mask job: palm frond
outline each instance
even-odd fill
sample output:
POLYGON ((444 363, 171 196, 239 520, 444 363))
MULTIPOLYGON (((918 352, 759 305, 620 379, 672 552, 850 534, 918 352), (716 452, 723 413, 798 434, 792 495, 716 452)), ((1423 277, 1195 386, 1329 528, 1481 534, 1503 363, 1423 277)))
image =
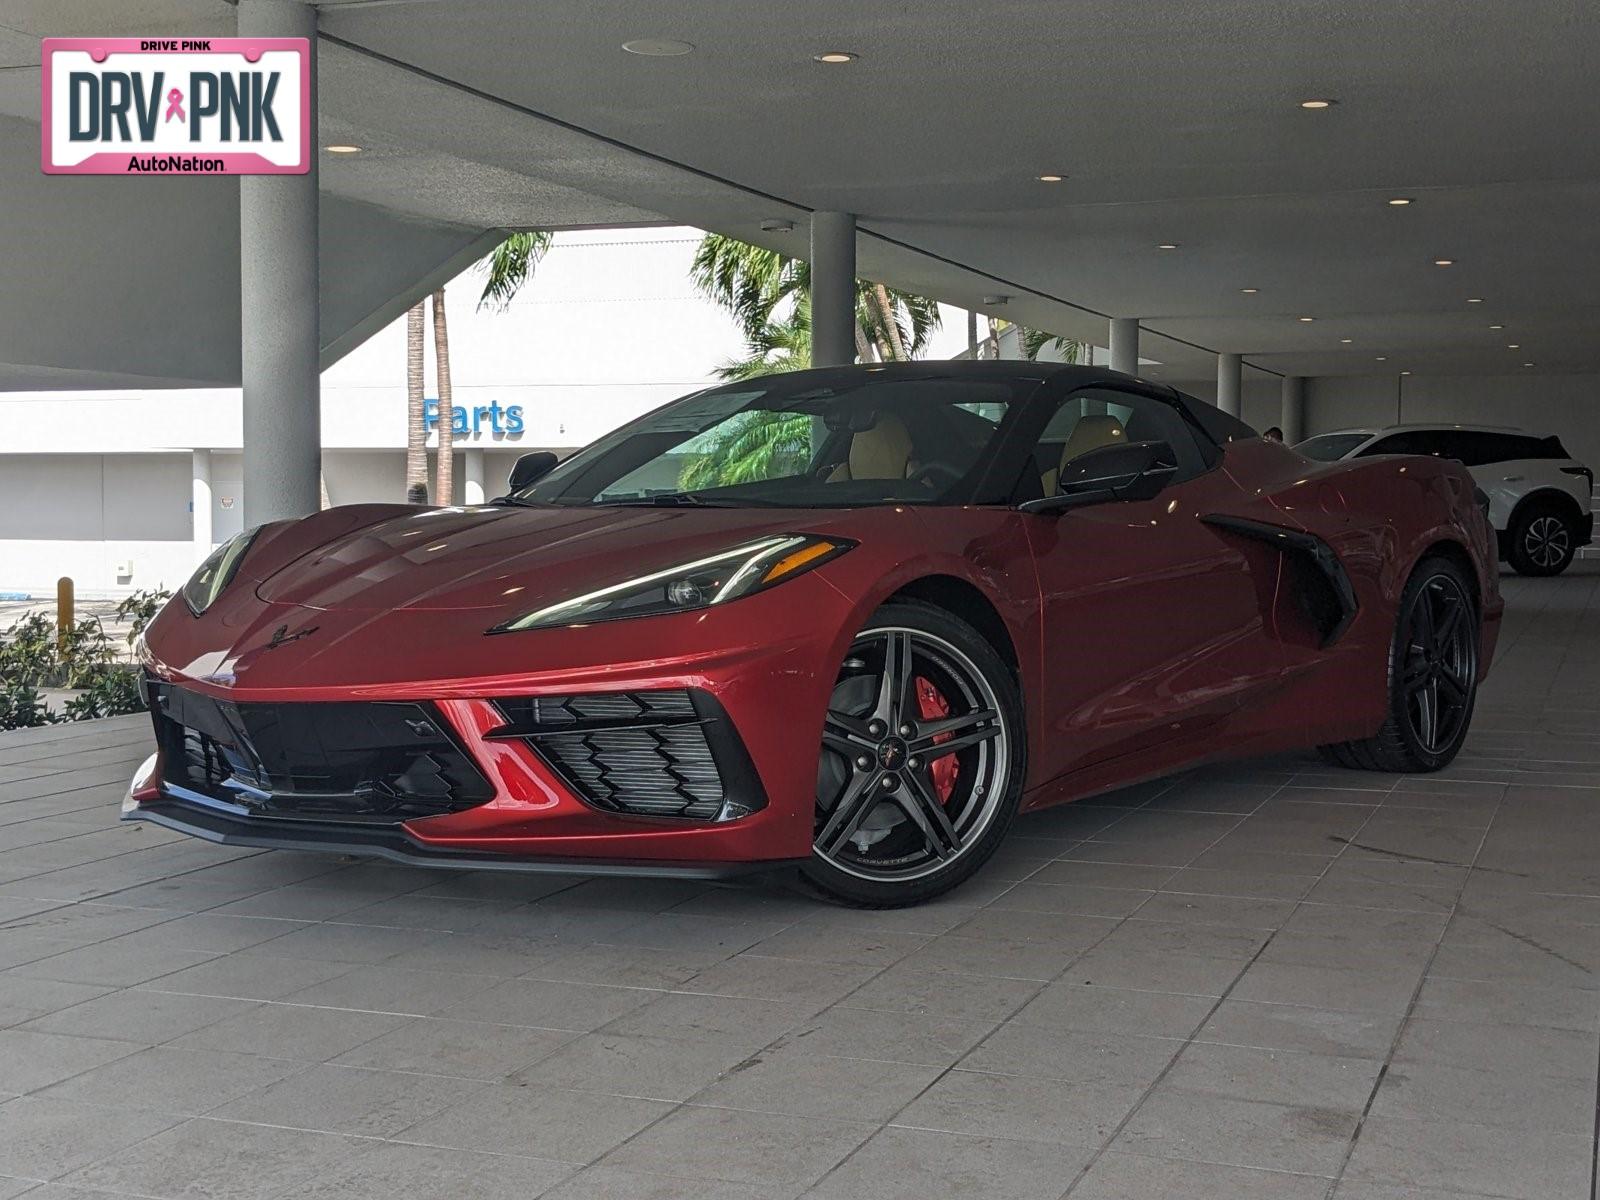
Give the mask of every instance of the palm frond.
POLYGON ((503 311, 532 275, 538 263, 551 244, 553 233, 543 230, 529 230, 511 234, 477 265, 488 275, 478 303, 478 308, 493 307, 503 311))

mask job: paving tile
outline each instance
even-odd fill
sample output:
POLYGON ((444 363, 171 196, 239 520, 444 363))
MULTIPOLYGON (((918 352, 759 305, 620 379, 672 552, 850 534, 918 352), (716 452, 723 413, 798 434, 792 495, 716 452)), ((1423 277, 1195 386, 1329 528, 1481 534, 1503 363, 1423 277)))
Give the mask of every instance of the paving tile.
POLYGON ((1190 1092, 1162 1085, 1144 1102, 1112 1144, 1113 1149, 1221 1164, 1332 1177, 1339 1169, 1358 1122, 1358 1113, 1303 1104, 1277 1104, 1190 1092))
POLYGON ((276 1200, 393 1200, 396 1196, 412 1200, 460 1200, 467 1190, 474 1200, 528 1200, 540 1196, 573 1173, 572 1165, 535 1158, 382 1142, 368 1147, 316 1178, 279 1194, 276 1200))
POLYGON ((950 1070, 894 1119, 897 1126, 985 1137, 1011 1137, 1089 1147, 1100 1146, 1140 1099, 1149 1083, 1095 1083, 950 1070))
POLYGON ((605 1031, 579 1035, 532 1064, 510 1074, 512 1082, 536 1089, 562 1088, 661 1101, 686 1101, 756 1053, 748 1044, 725 1044, 719 1039, 617 1034, 605 1031))
POLYGON ((986 1200, 1056 1200, 1093 1153, 1089 1148, 1010 1138, 975 1137, 923 1130, 891 1127, 879 1131, 805 1195, 808 1200, 901 1200, 912 1197, 982 1197, 986 1200))
POLYGON ((1183 1047, 1182 1041, 1122 1034, 1078 1031, 1014 1022, 995 1031, 957 1064, 960 1069, 998 1074, 1009 1074, 1082 1083, 1152 1084, 1183 1047))
POLYGON ((546 1194, 546 1200, 788 1200, 799 1193, 799 1185, 778 1186, 771 1183, 756 1185, 719 1180, 708 1180, 656 1174, 597 1164, 580 1170, 546 1194))
POLYGON ((1109 1150, 1098 1159, 1070 1194, 1073 1200, 1324 1200, 1329 1182, 1323 1177, 1207 1163, 1179 1161, 1109 1150))
POLYGON ((1400 1017, 1322 1009, 1299 1005, 1275 1004, 1227 998, 1194 1036, 1200 1042, 1383 1060, 1388 1054, 1401 1023, 1400 1017))
POLYGON ((639 1171, 786 1188, 801 1188, 819 1179, 875 1131, 870 1124, 711 1108, 683 1107, 606 1156, 605 1164, 639 1171))
POLYGON ((211 1200, 265 1200, 289 1187, 316 1177, 366 1148, 365 1143, 331 1134, 195 1119, 64 1176, 62 1182, 71 1185, 154 1196, 201 1197, 211 1200))
POLYGON ((407 1018, 401 1015, 312 1007, 288 1003, 269 1003, 182 1036, 171 1043, 175 1048, 223 1051, 317 1062, 324 1062, 403 1025, 407 1018))
POLYGON ((1562 1078, 1553 1076, 1466 1069, 1434 1063, 1394 1063, 1387 1072, 1372 1105, 1372 1113, 1389 1117, 1577 1134, 1595 1132, 1595 1086, 1592 1078, 1562 1078))
POLYGON ((119 1039, 147 1045, 157 1045, 257 1007, 253 1001, 123 988, 36 1018, 20 1028, 27 1030, 76 1035, 81 1037, 119 1039))
POLYGON ((881 1124, 887 1121, 940 1076, 942 1067, 819 1055, 803 1044, 793 1044, 773 1050, 766 1050, 742 1062, 694 1097, 694 1104, 881 1124))
POLYGON ((1341 1184, 1348 1196, 1358 1184, 1385 1184, 1408 1188, 1420 1187, 1523 1200, 1547 1200, 1582 1196, 1588 1188, 1593 1156, 1593 1136, 1570 1135, 1535 1129, 1515 1130, 1387 1117, 1374 1113, 1365 1121, 1341 1184))
POLYGON ((813 1053, 947 1067, 957 1061, 994 1028, 998 1021, 961 1019, 932 1014, 908 1018, 902 1013, 837 1006, 798 1026, 783 1038, 784 1044, 803 1045, 813 1053))
POLYGON ((1052 983, 1018 1013, 1015 1021, 1063 1028, 1139 1034, 1169 1038, 1187 1038, 1209 1014, 1217 1001, 1211 997, 1164 993, 1079 984, 1075 982, 1052 983))
POLYGON ((240 1096, 276 1082, 304 1068, 302 1063, 251 1055, 155 1047, 93 1069, 53 1086, 43 1094, 51 1098, 123 1106, 150 1106, 158 1110, 197 1116, 240 1096))
POLYGON ((1162 1087, 1202 1094, 1286 1105, 1302 1105, 1323 1110, 1344 1110, 1356 1116, 1364 1109, 1382 1065, 1373 1060, 1304 1052, 1198 1043, 1185 1048, 1163 1081, 1162 1087))
POLYGON ((103 1157, 117 1153, 185 1120, 181 1115, 164 1112, 151 1100, 127 1106, 110 1106, 31 1096, 0 1102, 0 1175, 20 1176, 35 1180, 52 1179, 103 1157))
POLYGON ((477 1090, 458 1103, 402 1131, 400 1141, 498 1154, 515 1154, 574 1163, 589 1163, 673 1110, 670 1103, 612 1096, 597 1104, 595 1094, 547 1087, 494 1084, 477 1090))
POLYGON ((213 958, 198 965, 165 975, 149 986, 154 990, 260 1000, 273 1000, 354 969, 351 964, 274 957, 262 954, 235 953, 213 958))
POLYGON ((72 1036, 63 1034, 13 1029, 0 1030, 0 1087, 17 1094, 31 1092, 72 1077, 102 1065, 137 1053, 142 1047, 134 1042, 72 1036))
POLYGON ((951 933, 939 937, 904 957, 903 962, 913 969, 1044 981, 1056 977, 1083 952, 1082 938, 1070 938, 1062 943, 1030 941, 992 935, 968 936, 951 933))
POLYGON ((335 1064, 384 1070, 456 1076, 487 1081, 501 1079, 543 1058, 579 1035, 571 1032, 440 1018, 423 1018, 405 1023, 330 1060, 335 1064))
POLYGON ((318 1064, 226 1104, 208 1114, 216 1118, 371 1137, 390 1137, 434 1114, 457 1103, 485 1085, 474 1080, 318 1064))
MULTIPOLYGON (((768 957, 747 953, 720 962, 695 973, 675 988, 680 992, 780 1001, 821 1008, 854 994, 878 973, 876 968, 850 964, 826 964, 768 957)), ((948 982, 948 977, 940 976, 941 981, 948 982)))
POLYGON ((423 1016, 457 1011, 466 998, 489 989, 501 981, 497 976, 441 971, 430 971, 369 965, 358 967, 284 996, 287 1003, 423 1016))
POLYGON ((467 997, 453 1007, 450 1015, 456 1018, 584 1032, 598 1028, 664 994, 656 990, 581 984, 546 980, 514 979, 503 981, 467 997))
POLYGON ((1527 1025, 1484 1024, 1413 1017, 1406 1025, 1393 1059, 1396 1064, 1432 1064, 1502 1073, 1508 1077, 1543 1075, 1593 1082, 1600 1056, 1600 1041, 1593 1032, 1544 1028, 1527 1025))
POLYGON ((1339 1010, 1399 1016, 1407 1010, 1421 976, 1421 967, 1374 969, 1320 967, 1291 963, 1256 962, 1249 967, 1229 995, 1233 999, 1324 1007, 1339 1010))
POLYGON ((1007 1019, 1041 990, 1038 981, 917 970, 903 963, 883 971, 847 995, 840 1003, 848 1007, 993 1023, 1007 1019))
POLYGON ((1600 1031, 1600 996, 1589 990, 1531 985, 1514 979, 1476 980, 1443 977, 1433 969, 1423 984, 1414 1013, 1419 1018, 1526 1025, 1591 1032, 1600 1031))

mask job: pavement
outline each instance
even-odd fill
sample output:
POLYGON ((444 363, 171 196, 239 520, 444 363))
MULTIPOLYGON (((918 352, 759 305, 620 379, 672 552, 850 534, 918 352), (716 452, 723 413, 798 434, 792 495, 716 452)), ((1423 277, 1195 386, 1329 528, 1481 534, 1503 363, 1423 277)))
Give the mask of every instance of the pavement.
POLYGON ((1438 776, 1344 772, 1299 755, 1220 766, 1022 819, 995 861, 955 894, 918 909, 871 913, 827 907, 778 886, 472 875, 293 853, 227 850, 115 819, 119 797, 150 739, 142 717, 0 735, 0 1200, 138 1197, 758 1200, 982 1197, 986 1200, 1573 1200, 1594 1195, 1600 998, 1600 568, 1585 562, 1555 580, 1506 579, 1507 628, 1465 752, 1438 776))

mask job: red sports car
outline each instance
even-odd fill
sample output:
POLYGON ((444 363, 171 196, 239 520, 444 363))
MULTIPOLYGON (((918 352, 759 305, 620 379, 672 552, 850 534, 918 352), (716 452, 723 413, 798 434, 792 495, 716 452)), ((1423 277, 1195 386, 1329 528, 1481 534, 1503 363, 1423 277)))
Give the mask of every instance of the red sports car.
POLYGON ((438 866, 715 876, 791 864, 828 896, 869 906, 919 902, 968 878, 996 848, 1016 812, 1064 802, 1212 759, 1315 746, 1340 765, 1388 771, 1434 771, 1460 748, 1501 620, 1492 532, 1469 474, 1455 462, 1405 456, 1316 464, 1174 389, 1093 368, 990 362, 868 366, 795 372, 713 388, 654 411, 565 460, 526 455, 506 496, 481 507, 358 505, 258 527, 221 546, 146 631, 142 662, 158 749, 131 786, 124 814, 229 844, 365 853, 438 866))

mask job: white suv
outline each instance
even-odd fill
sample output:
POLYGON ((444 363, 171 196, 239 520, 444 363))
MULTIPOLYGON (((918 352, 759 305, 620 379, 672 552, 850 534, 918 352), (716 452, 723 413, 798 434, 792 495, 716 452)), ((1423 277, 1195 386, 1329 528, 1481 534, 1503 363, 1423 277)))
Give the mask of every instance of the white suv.
POLYGON ((1353 429, 1320 434, 1293 447, 1308 458, 1326 462, 1373 455, 1412 454, 1454 458, 1466 466, 1487 498, 1489 518, 1498 533, 1500 556, 1524 575, 1556 575, 1567 568, 1578 548, 1592 542, 1594 518, 1591 507, 1594 482, 1593 471, 1571 458, 1557 437, 1538 437, 1513 429, 1456 425, 1411 425, 1372 429, 1353 429))

